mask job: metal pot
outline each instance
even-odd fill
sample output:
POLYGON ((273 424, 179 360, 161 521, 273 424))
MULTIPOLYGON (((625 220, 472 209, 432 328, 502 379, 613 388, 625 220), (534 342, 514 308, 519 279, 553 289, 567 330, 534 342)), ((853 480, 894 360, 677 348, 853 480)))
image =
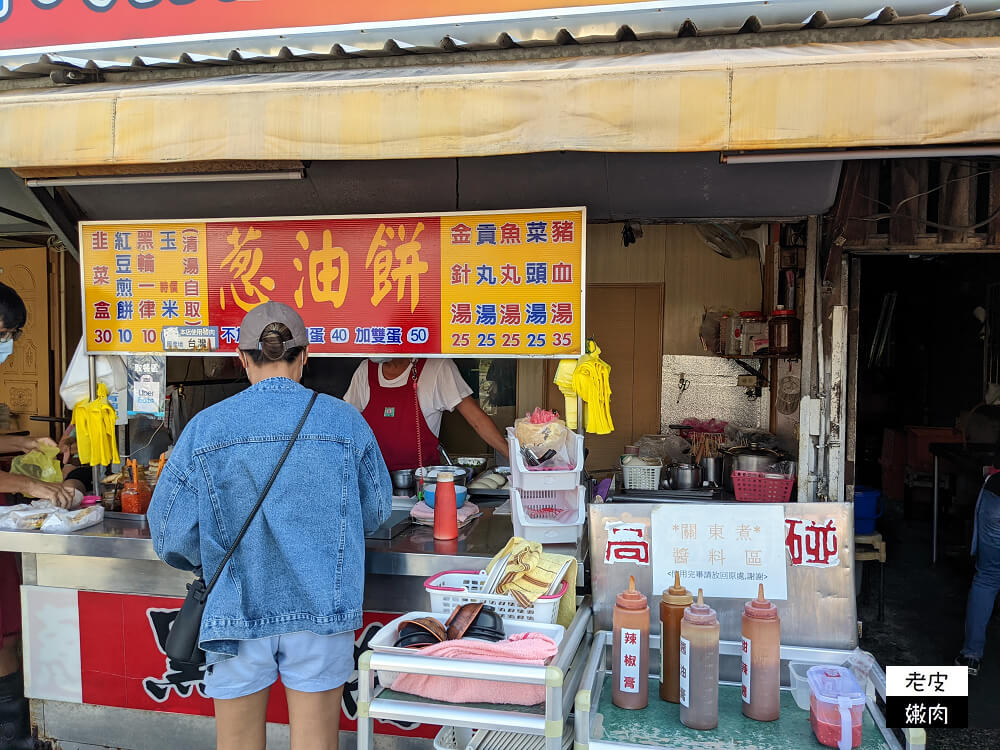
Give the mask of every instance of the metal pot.
POLYGON ((667 468, 671 488, 677 490, 688 490, 701 487, 702 483, 702 474, 700 466, 693 464, 673 464, 667 468))
POLYGON ((400 491, 409 491, 415 489, 415 477, 413 469, 403 469, 390 472, 393 488, 400 491))
POLYGON ((702 471, 702 480, 710 485, 717 487, 722 487, 724 482, 724 459, 721 457, 706 457, 701 460, 700 464, 702 471))
POLYGON ((781 459, 781 455, 776 451, 764 447, 757 444, 751 444, 747 446, 739 446, 723 450, 725 486, 728 490, 733 490, 732 475, 733 471, 765 472, 769 466, 781 459))

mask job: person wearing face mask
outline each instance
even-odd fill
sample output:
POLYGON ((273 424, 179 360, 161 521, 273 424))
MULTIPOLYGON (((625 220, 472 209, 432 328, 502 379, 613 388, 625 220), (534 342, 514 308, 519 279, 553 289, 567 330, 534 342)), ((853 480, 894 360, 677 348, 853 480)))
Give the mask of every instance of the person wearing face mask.
MULTIPOLYGON (((27 497, 48 500, 61 507, 69 507, 73 499, 76 483, 57 483, 43 482, 33 478, 0 471, 0 493, 11 494, 20 494, 27 497)), ((20 336, 27 321, 27 312, 23 301, 17 292, 7 285, 0 283, 0 363, 6 361, 13 351, 14 344, 20 336)), ((0 454, 27 453, 41 446, 55 446, 54 442, 47 438, 37 438, 26 436, 0 436, 0 454)))
POLYGON ((356 369, 344 399, 359 410, 373 430, 389 470, 417 468, 422 457, 423 465, 434 465, 438 460, 439 435, 443 412, 457 410, 484 441, 503 455, 508 456, 507 443, 494 423, 472 396, 472 390, 462 378, 455 363, 449 359, 429 359, 385 358, 377 357, 364 362, 356 369))
MULTIPOLYGON (((20 593, 20 576, 15 553, 0 551, 0 737, 5 738, 4 748, 34 747, 29 735, 29 720, 27 704, 23 696, 23 678, 19 653, 21 626, 20 593)), ((30 498, 46 499, 62 507, 69 507, 78 483, 72 479, 62 483, 50 483, 0 470, 0 494, 9 495, 20 494, 30 498)), ((0 364, 8 359, 27 321, 27 312, 23 301, 16 291, 0 282, 0 364)), ((26 453, 41 446, 56 446, 51 439, 24 436, 0 436, 0 454, 26 453)))
POLYGON ((183 570, 199 569, 211 580, 287 448, 288 453, 260 507, 206 601, 198 642, 207 655, 205 693, 214 700, 218 745, 221 750, 264 750, 266 739, 266 711, 271 687, 280 676, 289 707, 291 750, 336 750, 343 686, 354 670, 354 632, 361 627, 365 561, 364 535, 377 529, 390 514, 392 485, 371 430, 356 410, 330 395, 316 395, 299 383, 307 357, 307 332, 300 315, 287 305, 268 301, 245 315, 239 333, 239 355, 251 387, 196 414, 183 430, 157 482, 147 517, 156 554, 167 564, 183 570), (290 442, 301 422, 298 438, 290 442))

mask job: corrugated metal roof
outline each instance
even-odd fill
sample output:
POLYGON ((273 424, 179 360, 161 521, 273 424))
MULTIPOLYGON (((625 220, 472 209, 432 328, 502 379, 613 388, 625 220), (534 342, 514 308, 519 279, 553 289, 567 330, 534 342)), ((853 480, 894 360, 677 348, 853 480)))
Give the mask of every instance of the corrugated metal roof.
POLYGON ((483 15, 377 24, 208 35, 132 41, 111 44, 74 46, 0 52, 0 79, 36 78, 60 71, 124 72, 151 69, 180 69, 248 64, 392 56, 631 41, 717 35, 1000 18, 1000 0, 970 0, 942 6, 942 0, 903 0, 890 7, 868 0, 839 0, 833 7, 820 7, 815 0, 704 0, 700 2, 651 2, 498 15, 483 15))

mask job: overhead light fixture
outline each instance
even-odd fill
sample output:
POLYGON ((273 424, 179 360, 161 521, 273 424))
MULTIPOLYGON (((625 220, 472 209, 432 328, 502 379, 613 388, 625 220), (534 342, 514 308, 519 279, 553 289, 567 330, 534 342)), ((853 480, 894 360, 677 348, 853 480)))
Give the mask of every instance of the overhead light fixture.
POLYGON ((45 178, 31 178, 24 181, 28 187, 63 187, 154 184, 273 181, 298 180, 305 178, 305 170, 294 170, 243 172, 186 174, 156 175, 113 175, 45 178))

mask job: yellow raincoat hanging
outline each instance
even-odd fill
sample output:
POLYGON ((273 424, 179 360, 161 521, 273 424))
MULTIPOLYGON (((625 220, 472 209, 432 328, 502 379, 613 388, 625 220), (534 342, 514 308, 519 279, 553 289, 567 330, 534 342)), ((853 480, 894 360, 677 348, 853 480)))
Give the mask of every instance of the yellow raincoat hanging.
POLYGON ((116 423, 117 415, 114 408, 109 404, 107 386, 103 383, 98 383, 97 398, 92 401, 81 401, 73 409, 72 423, 76 426, 78 450, 81 462, 92 466, 120 463, 116 437, 116 423))
POLYGON ((579 360, 573 374, 573 388, 585 403, 585 428, 587 432, 602 435, 611 433, 614 429, 610 411, 611 390, 610 385, 610 366, 600 358, 600 349, 594 341, 588 339, 586 352, 579 360))

